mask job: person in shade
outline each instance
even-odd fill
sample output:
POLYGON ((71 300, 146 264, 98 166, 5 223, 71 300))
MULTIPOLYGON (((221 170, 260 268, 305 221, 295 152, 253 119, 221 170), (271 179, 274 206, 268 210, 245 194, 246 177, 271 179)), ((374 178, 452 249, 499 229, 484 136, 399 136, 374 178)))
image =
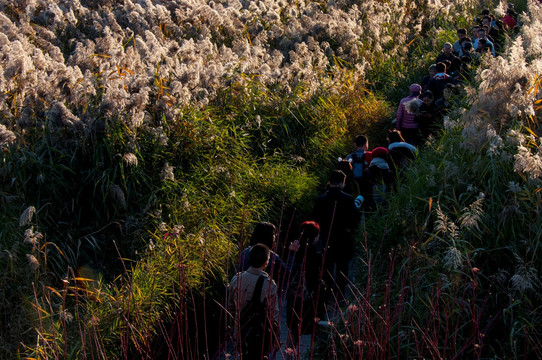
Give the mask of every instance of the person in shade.
POLYGON ((384 147, 377 147, 372 150, 373 158, 363 177, 362 194, 365 200, 364 204, 367 215, 377 210, 377 206, 384 206, 387 202, 387 196, 390 192, 395 184, 395 175, 390 168, 388 161, 389 150, 384 147))
POLYGON ((328 287, 336 290, 335 295, 338 301, 343 299, 348 281, 348 268, 355 249, 355 234, 360 222, 360 216, 353 197, 343 191, 346 177, 344 173, 338 170, 334 170, 330 175, 327 190, 316 198, 311 219, 320 224, 321 233, 320 238, 320 245, 324 261, 324 272, 323 277, 328 287))
POLYGON ((395 173, 396 178, 400 176, 405 168, 414 160, 418 153, 418 148, 404 141, 403 137, 399 131, 394 129, 389 131, 387 136, 388 144, 388 163, 391 171, 395 173))
POLYGON ((422 85, 422 92, 426 91, 427 89, 428 84, 430 80, 436 73, 436 64, 431 64, 428 69, 428 75, 424 76, 424 77, 422 80, 421 87, 422 85))
MULTIPOLYGON (((250 241, 250 246, 245 249, 240 253, 237 271, 240 272, 247 270, 250 266, 249 259, 249 255, 253 245, 260 243, 265 245, 272 250, 276 244, 276 227, 272 223, 266 222, 261 222, 255 225, 250 241)), ((288 281, 293 264, 295 248, 290 244, 287 258, 285 262, 278 253, 271 250, 270 255, 270 260, 267 265, 266 271, 275 281, 279 286, 279 290, 284 290, 287 286, 288 281)))
MULTIPOLYGON (((455 81, 447 72, 446 65, 442 62, 436 64, 437 70, 437 74, 430 80, 428 85, 428 89, 433 93, 434 99, 436 101, 442 97, 443 91, 448 83, 455 83, 455 81)), ((403 137, 407 138, 407 137, 403 130, 403 137)))
POLYGON ((297 347, 300 335, 309 334, 313 334, 317 323, 317 319, 323 319, 325 315, 325 305, 327 297, 327 287, 325 283, 322 279, 323 263, 322 254, 319 248, 320 230, 319 224, 313 221, 304 221, 299 228, 299 236, 297 242, 299 246, 299 250, 296 254, 296 259, 292 279, 286 295, 287 303, 287 311, 286 322, 289 332, 287 343, 287 347, 292 349, 298 354, 296 358, 299 358, 299 350, 297 347))
POLYGON ((455 62, 456 64, 459 59, 458 56, 454 55, 452 48, 452 44, 448 43, 445 43, 442 48, 442 52, 437 58, 435 62, 435 64, 446 61, 449 61, 452 67, 447 71, 451 72, 457 70, 453 67, 455 62))
MULTIPOLYGON (((355 150, 351 153, 346 156, 346 160, 350 162, 352 167, 352 176, 356 184, 355 183, 356 188, 359 188, 359 183, 363 174, 363 170, 367 167, 371 160, 372 159, 370 151, 368 151, 369 141, 366 135, 357 135, 354 141, 355 150)), ((346 172, 347 178, 347 186, 348 184, 348 175, 346 172)), ((352 191, 348 193, 353 194, 352 191)))
POLYGON ((242 354, 242 359, 251 360, 269 359, 270 353, 276 349, 279 342, 279 326, 280 316, 277 286, 275 282, 265 271, 270 259, 270 250, 265 244, 256 244, 251 247, 249 254, 249 268, 245 271, 237 273, 231 280, 228 291, 228 309, 234 320, 234 335, 237 351, 242 354), (252 330, 249 322, 250 314, 246 315, 247 309, 253 309, 248 305, 253 299, 255 291, 259 291, 259 302, 265 305, 265 312, 260 321, 264 330, 256 334, 257 330, 252 330))

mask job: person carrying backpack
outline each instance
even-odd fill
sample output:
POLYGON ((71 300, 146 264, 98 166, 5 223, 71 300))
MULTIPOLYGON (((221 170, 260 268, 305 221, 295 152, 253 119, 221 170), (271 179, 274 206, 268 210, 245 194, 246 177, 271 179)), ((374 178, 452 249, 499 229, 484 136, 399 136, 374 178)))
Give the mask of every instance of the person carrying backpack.
POLYGON ((363 135, 358 135, 355 139, 354 143, 355 147, 355 151, 346 156, 346 160, 352 164, 352 171, 354 180, 359 184, 363 175, 363 170, 365 169, 372 159, 371 152, 367 151, 369 144, 367 136, 363 135))
POLYGON ((395 177, 394 173, 390 169, 388 159, 389 152, 387 148, 383 147, 377 147, 372 150, 373 158, 371 163, 364 173, 363 179, 363 183, 361 187, 363 195, 365 200, 364 205, 366 212, 372 212, 376 211, 378 205, 384 205, 387 201, 386 197, 390 192, 394 185, 395 177))
POLYGON ((256 360, 267 359, 278 348, 280 335, 279 322, 280 317, 277 286, 275 282, 264 270, 268 264, 270 257, 270 250, 265 244, 256 244, 250 250, 249 259, 250 267, 245 271, 237 273, 230 282, 228 298, 228 308, 234 319, 234 336, 237 350, 243 360, 256 360))

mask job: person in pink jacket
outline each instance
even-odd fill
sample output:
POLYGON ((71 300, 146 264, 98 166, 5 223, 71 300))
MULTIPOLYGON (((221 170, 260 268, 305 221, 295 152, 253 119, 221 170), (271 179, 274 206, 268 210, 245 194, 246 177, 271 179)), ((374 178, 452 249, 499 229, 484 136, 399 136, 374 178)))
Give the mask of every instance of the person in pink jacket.
POLYGON ((396 119, 395 128, 400 131, 407 142, 412 141, 416 137, 418 130, 418 124, 415 120, 417 114, 406 111, 405 104, 415 99, 418 99, 422 89, 421 85, 417 84, 413 84, 409 86, 410 95, 400 100, 399 106, 397 111, 397 115, 396 119))

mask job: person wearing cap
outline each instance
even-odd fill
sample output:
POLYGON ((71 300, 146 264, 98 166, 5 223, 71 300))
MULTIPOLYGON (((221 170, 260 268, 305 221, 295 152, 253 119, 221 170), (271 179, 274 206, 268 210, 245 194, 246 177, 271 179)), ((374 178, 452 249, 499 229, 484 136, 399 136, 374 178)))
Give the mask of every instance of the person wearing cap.
POLYGON ((324 269, 323 278, 328 287, 336 290, 335 296, 338 300, 344 298, 348 277, 349 263, 353 256, 355 248, 355 233, 360 222, 360 216, 353 197, 343 191, 345 184, 346 176, 341 170, 335 170, 330 174, 327 190, 316 198, 311 219, 320 224, 320 246, 324 263, 324 269))
POLYGON ((413 100, 418 99, 421 92, 422 88, 419 84, 413 84, 409 86, 410 95, 400 100, 399 106, 397 111, 397 115, 395 124, 395 128, 400 131, 406 139, 414 139, 418 131, 418 125, 415 119, 417 114, 407 111, 406 104, 413 100))
POLYGON ((368 213, 375 211, 378 205, 382 205, 386 203, 386 195, 390 192, 394 185, 395 179, 394 173, 390 168, 388 161, 389 150, 384 147, 377 147, 372 150, 373 158, 368 168, 364 171, 363 180, 363 184, 361 188, 362 194, 365 199, 364 205, 365 209, 368 213))

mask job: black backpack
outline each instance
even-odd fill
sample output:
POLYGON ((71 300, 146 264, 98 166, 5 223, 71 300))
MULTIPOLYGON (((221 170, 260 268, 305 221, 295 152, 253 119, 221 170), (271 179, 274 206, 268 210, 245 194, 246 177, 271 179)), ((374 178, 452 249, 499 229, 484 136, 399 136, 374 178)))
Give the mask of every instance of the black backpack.
POLYGON ((274 320, 272 316, 268 316, 268 310, 266 305, 260 301, 261 293, 265 277, 262 274, 258 279, 251 299, 241 312, 240 317, 240 333, 241 337, 240 342, 243 355, 243 359, 264 359, 273 349, 278 342, 278 325, 274 320))

